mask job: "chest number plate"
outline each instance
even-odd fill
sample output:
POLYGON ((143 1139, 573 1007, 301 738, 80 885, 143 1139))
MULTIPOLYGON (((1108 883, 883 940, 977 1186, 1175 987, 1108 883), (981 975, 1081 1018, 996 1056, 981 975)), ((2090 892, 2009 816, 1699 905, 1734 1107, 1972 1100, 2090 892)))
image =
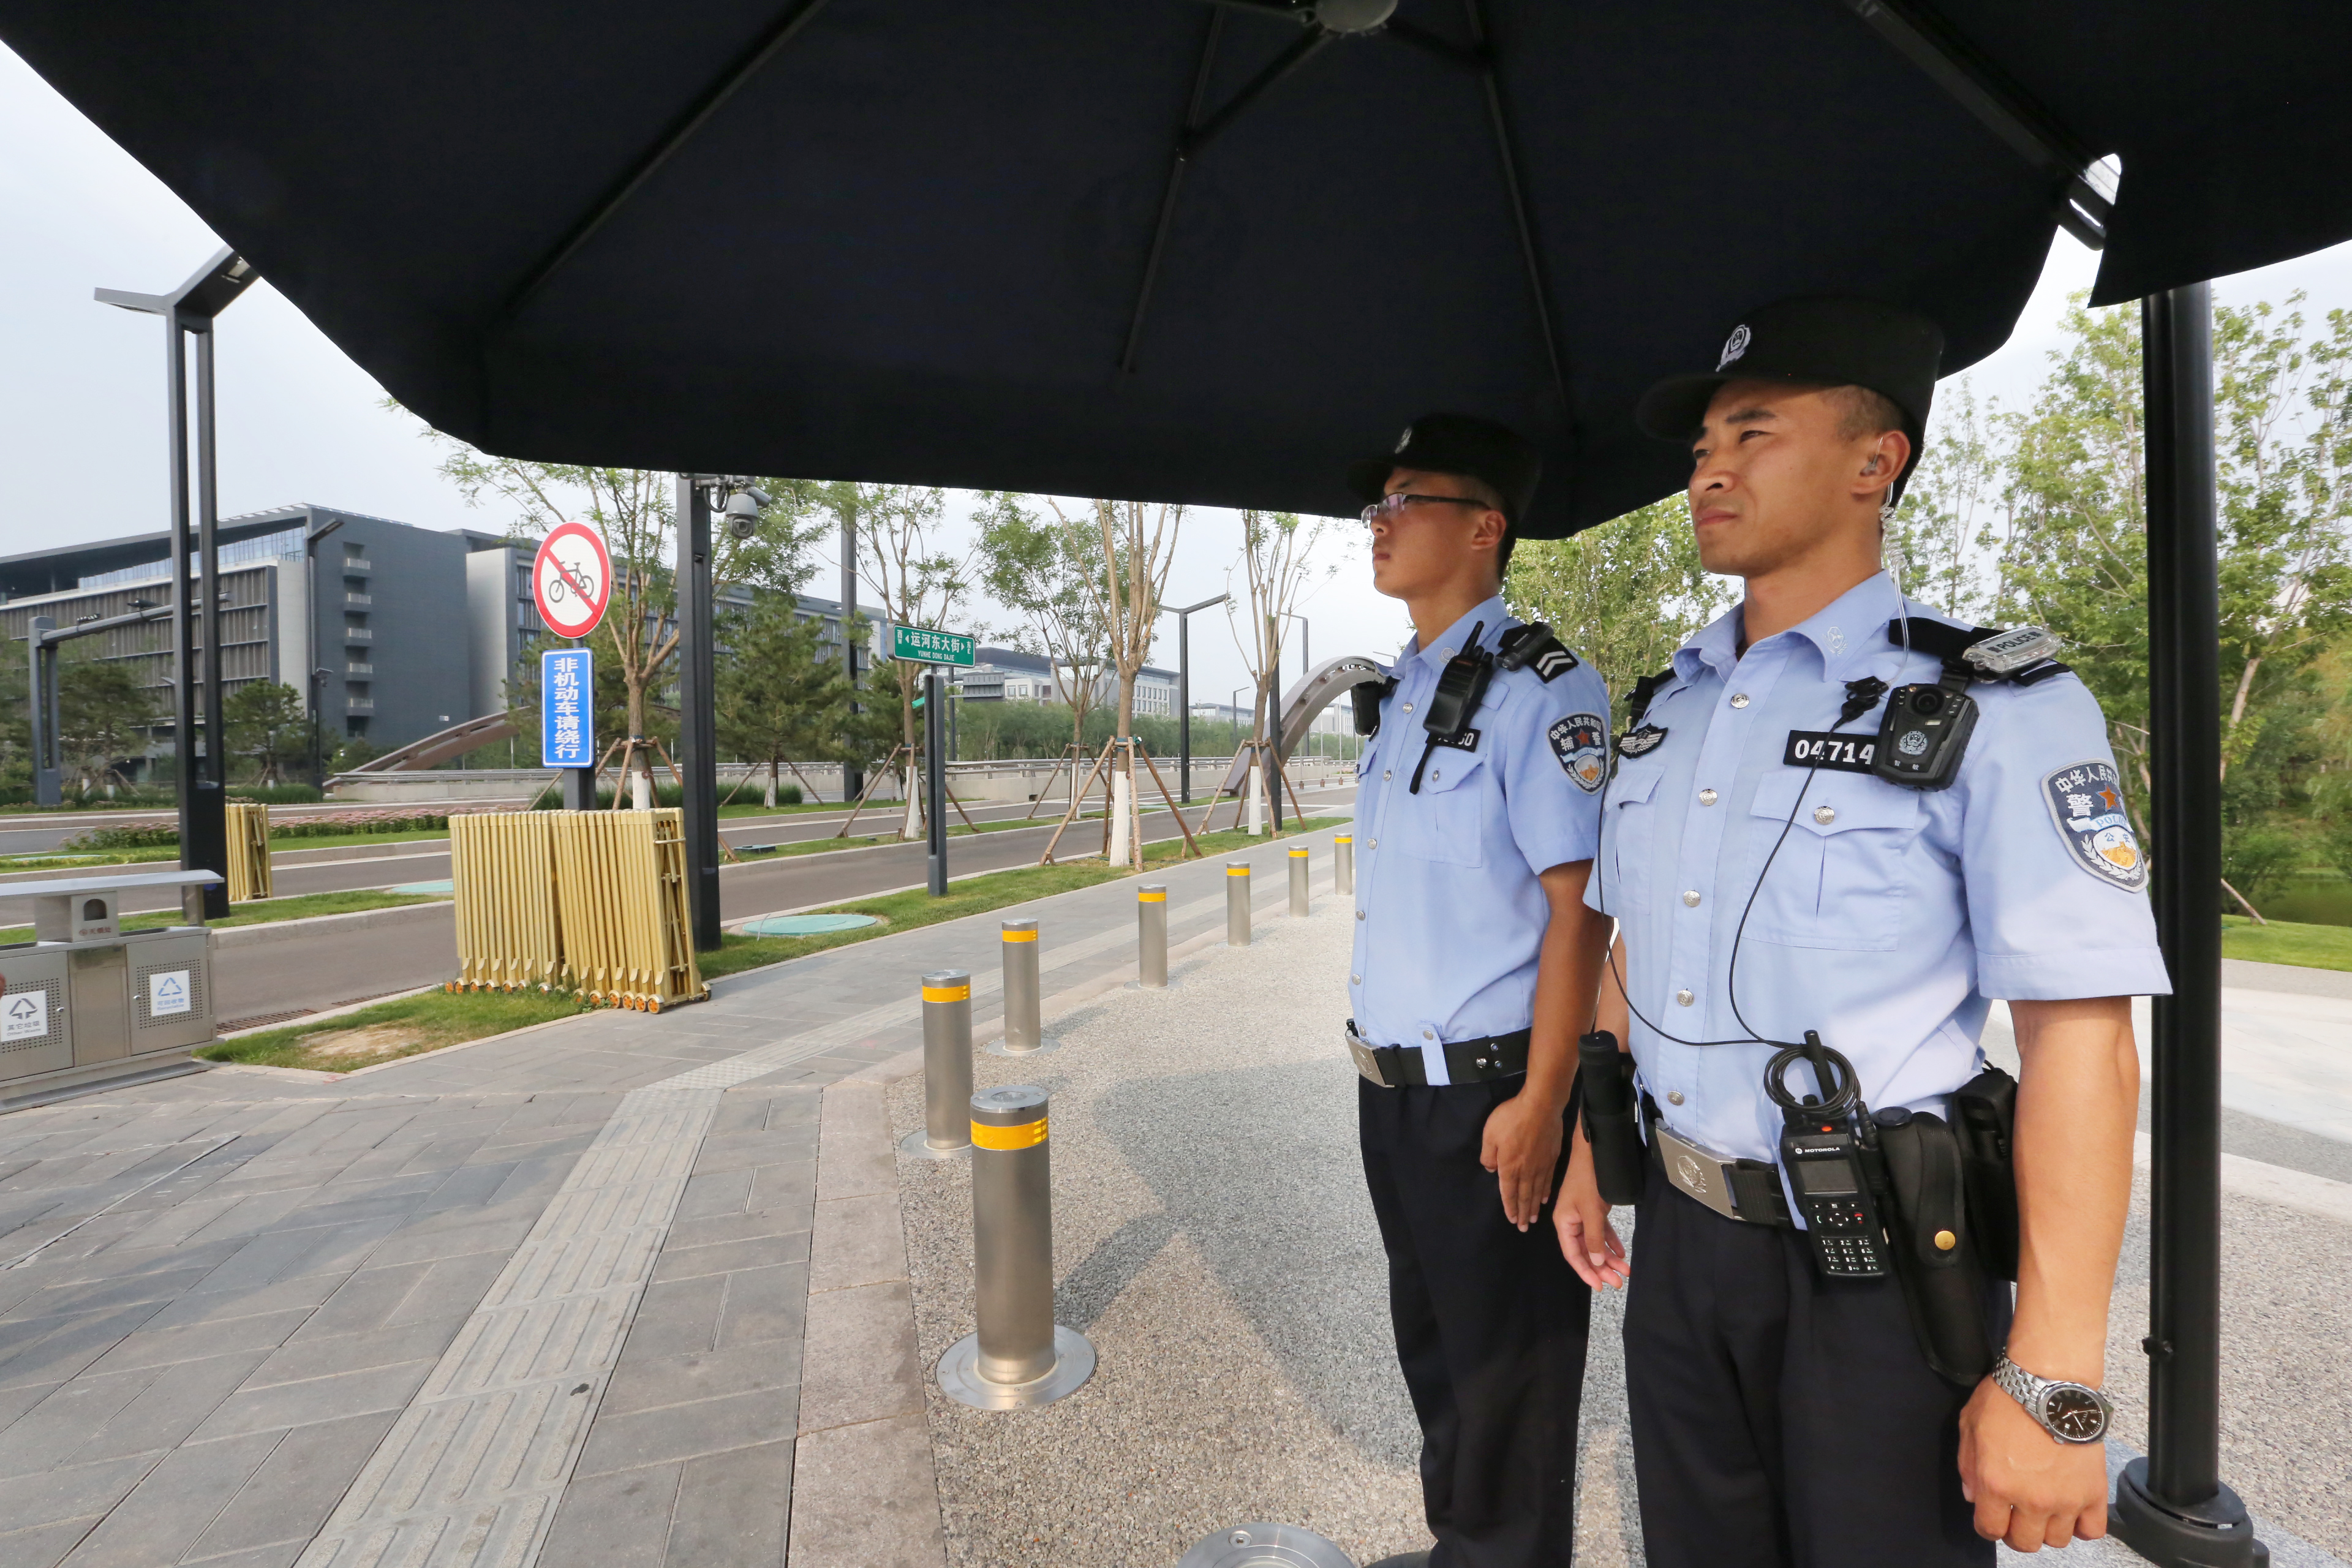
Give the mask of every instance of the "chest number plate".
POLYGON ((1866 774, 1872 773, 1877 741, 1876 735, 1800 731, 1789 731, 1783 761, 1788 765, 1809 768, 1814 767, 1866 774))

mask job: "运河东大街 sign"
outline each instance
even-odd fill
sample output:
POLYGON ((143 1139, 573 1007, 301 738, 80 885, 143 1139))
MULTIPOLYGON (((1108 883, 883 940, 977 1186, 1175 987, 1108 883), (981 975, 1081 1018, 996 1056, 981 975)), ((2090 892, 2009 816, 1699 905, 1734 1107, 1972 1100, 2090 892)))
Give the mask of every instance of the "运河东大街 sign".
POLYGON ((975 638, 968 635, 893 624, 890 627, 891 642, 889 658, 915 662, 970 667, 975 663, 975 638))

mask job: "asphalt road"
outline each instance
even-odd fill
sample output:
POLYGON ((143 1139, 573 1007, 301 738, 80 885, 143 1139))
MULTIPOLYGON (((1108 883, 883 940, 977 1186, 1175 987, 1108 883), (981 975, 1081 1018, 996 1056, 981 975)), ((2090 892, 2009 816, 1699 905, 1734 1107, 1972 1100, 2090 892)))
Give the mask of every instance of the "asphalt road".
MULTIPOLYGON (((454 973, 454 911, 447 903, 418 907, 394 921, 348 926, 332 921, 291 924, 266 940, 244 939, 219 951, 213 972, 216 1013, 224 1027, 317 1010, 440 982, 454 973)), ((923 884, 928 871, 925 845, 918 842, 722 866, 721 920, 731 923, 762 914, 837 902, 923 884)), ((1034 863, 1054 829, 1050 819, 1036 826, 950 841, 951 876, 1034 863)), ((375 887, 449 875, 446 848, 428 858, 377 859, 305 868, 299 876, 336 874, 360 879, 339 886, 375 887)), ((823 837, 839 826, 840 816, 831 813, 829 822, 800 818, 729 824, 725 835, 737 842, 784 842, 787 829, 801 837, 823 837)), ((1353 803, 1353 786, 1302 793, 1302 805, 1314 813, 1353 803)), ((1062 844, 1065 853, 1086 853, 1099 847, 1100 825, 1074 825, 1062 844)), ((1143 817, 1147 843, 1179 837, 1165 810, 1143 817)), ((276 879, 279 894, 319 889, 294 886, 295 872, 281 860, 276 879)), ((1205 807, 1196 804, 1186 815, 1196 826, 1205 807)), ((1230 803, 1219 806, 1220 826, 1231 822, 1230 803)), ((995 808, 1017 818, 1026 805, 995 808)))

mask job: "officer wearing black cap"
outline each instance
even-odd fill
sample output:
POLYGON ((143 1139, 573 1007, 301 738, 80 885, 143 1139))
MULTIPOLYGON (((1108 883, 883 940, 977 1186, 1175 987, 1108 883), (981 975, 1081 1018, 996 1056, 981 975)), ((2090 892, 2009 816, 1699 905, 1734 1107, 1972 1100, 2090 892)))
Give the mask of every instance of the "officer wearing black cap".
POLYGON ((1390 1268, 1391 1305, 1401 1365, 1423 1432, 1421 1473, 1437 1568, 1550 1568, 1571 1561, 1576 1435, 1591 1300, 1541 1223, 1564 1157, 1563 1114, 1574 1072, 1574 1037, 1591 1007, 1607 928, 1581 901, 1598 833, 1598 795, 1605 771, 1607 694, 1601 679, 1545 629, 1509 616, 1499 593, 1503 564, 1541 477, 1538 456, 1517 433, 1486 419, 1442 413, 1413 421, 1391 451, 1352 466, 1348 474, 1370 531, 1374 586, 1405 603, 1415 627, 1385 683, 1357 687, 1358 729, 1370 737, 1359 762, 1356 905, 1347 1045, 1359 1071, 1360 1152, 1390 1268))
MULTIPOLYGON (((1706 570, 1744 578, 1744 598, 1642 683, 1604 800, 1601 868, 1586 897, 1620 922, 1599 1019, 1633 1055, 1646 1155, 1627 1129, 1625 1186, 1641 1191, 1625 1331, 1627 1376, 1647 1560, 1655 1568, 1991 1564, 1997 1538, 2023 1552, 2104 1533, 2106 1312, 2128 1197, 2137 1070, 2128 998, 2168 990, 2145 891, 2147 878, 2098 704, 2033 628, 1996 635, 1907 601, 1880 565, 1885 513, 1918 453, 1943 344, 1937 327, 1912 312, 1862 300, 1800 299, 1753 311, 1729 332, 1712 369, 1660 383, 1638 409, 1650 433, 1690 446, 1692 521, 1706 570), (1978 1041, 1993 999, 2009 1003, 2023 1068, 2016 1080, 1990 1067, 1978 1041)), ((1580 1161, 1556 1214, 1563 1252, 1596 1285, 1614 1238, 1580 1161)))

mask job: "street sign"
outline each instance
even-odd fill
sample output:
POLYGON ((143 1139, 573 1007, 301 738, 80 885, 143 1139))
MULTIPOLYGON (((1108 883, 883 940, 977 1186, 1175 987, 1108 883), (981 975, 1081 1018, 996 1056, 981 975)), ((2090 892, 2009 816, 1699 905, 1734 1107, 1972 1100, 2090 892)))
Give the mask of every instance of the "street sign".
POLYGON ((892 624, 890 658, 915 662, 971 667, 975 663, 975 638, 967 635, 892 624))
POLYGON ((532 581, 537 605, 542 620, 557 636, 583 638, 596 626, 609 602, 613 576, 609 554, 600 533, 585 522, 567 521, 557 524, 541 543, 533 566, 532 581))
POLYGON ((581 647, 549 650, 542 653, 541 690, 542 727, 542 765, 551 768, 589 768, 595 765, 593 708, 593 679, 592 650, 581 647))

